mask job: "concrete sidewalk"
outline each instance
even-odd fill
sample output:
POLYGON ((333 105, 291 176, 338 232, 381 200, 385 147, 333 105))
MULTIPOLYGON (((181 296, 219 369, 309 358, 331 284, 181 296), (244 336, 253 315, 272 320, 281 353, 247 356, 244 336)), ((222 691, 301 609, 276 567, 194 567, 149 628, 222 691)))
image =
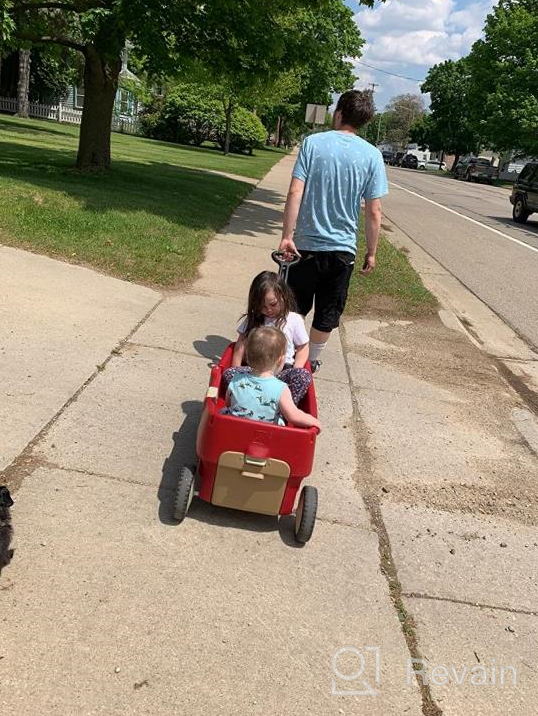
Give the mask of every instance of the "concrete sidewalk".
MULTIPOLYGON (((194 460, 194 435, 209 374, 209 364, 233 336, 237 319, 244 309, 248 286, 255 272, 272 266, 268 253, 276 244, 293 158, 286 158, 259 184, 222 233, 209 245, 201 276, 190 293, 167 297, 77 268, 55 263, 49 274, 41 270, 50 260, 5 248, 17 283, 5 306, 13 327, 4 366, 19 391, 26 390, 21 360, 39 368, 35 384, 52 386, 46 400, 13 402, 5 421, 20 426, 6 449, 5 464, 15 459, 5 473, 11 484, 20 485, 15 494, 16 557, 2 575, 0 593, 3 614, 0 668, 0 705, 11 713, 74 714, 356 714, 421 714, 421 698, 417 683, 405 686, 408 649, 380 567, 378 538, 356 485, 357 462, 351 393, 338 337, 333 342, 317 386, 325 429, 319 441, 313 482, 320 490, 320 516, 311 542, 302 550, 294 543, 290 521, 232 512, 196 502, 181 527, 170 520, 172 490, 180 464, 194 460), (331 660, 338 649, 345 647, 381 647, 380 686, 376 684, 374 653, 368 653, 364 673, 352 683, 336 678, 335 689, 365 690, 367 681, 380 692, 377 696, 333 696, 331 660), (24 325, 34 304, 40 305, 40 328, 33 342, 24 325), (57 271, 66 276, 65 291, 58 291, 57 271), (19 296, 26 296, 27 314, 18 313, 19 296), (71 322, 73 330, 64 332, 61 325, 71 322)), ((347 650, 336 663, 342 674, 358 671, 358 656, 347 650)))
POLYGON ((12 401, 2 418, 15 428, 6 441, 4 464, 8 481, 15 486, 16 559, 1 575, 0 705, 13 714, 271 714, 466 715, 531 716, 538 694, 534 658, 538 606, 536 458, 511 421, 512 411, 526 409, 490 361, 462 332, 445 326, 438 317, 412 322, 372 317, 346 321, 341 333, 332 338, 316 385, 324 430, 319 439, 312 482, 320 490, 320 509, 312 541, 302 549, 294 543, 290 522, 214 508, 196 500, 181 527, 170 520, 172 491, 180 464, 194 461, 194 436, 212 361, 233 337, 253 274, 272 265, 268 254, 277 243, 293 158, 287 157, 271 170, 208 248, 199 279, 189 293, 165 296, 78 268, 1 247, 13 284, 4 304, 11 326, 3 359, 12 401), (491 681, 492 664, 517 667, 518 685, 475 687, 467 671, 459 686, 451 673, 445 685, 420 685, 405 673, 411 656, 458 672, 485 664, 491 681), (29 399, 26 374, 34 376, 31 391, 41 390, 38 400, 29 399), (32 329, 27 325, 34 303, 40 307, 32 329))

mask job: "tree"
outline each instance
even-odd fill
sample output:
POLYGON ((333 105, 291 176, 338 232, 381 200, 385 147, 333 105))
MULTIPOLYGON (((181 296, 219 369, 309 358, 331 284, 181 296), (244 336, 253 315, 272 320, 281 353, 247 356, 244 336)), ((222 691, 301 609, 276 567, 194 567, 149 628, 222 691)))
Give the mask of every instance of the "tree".
POLYGON ((474 126, 472 115, 474 100, 472 93, 470 67, 467 59, 463 58, 457 61, 449 60, 434 66, 430 69, 425 81, 421 86, 422 93, 429 92, 431 97, 431 114, 413 127, 412 136, 422 146, 426 145, 433 151, 445 151, 455 155, 454 168, 460 155, 476 151, 479 144, 479 138, 474 126))
MULTIPOLYGON (((290 50, 286 63, 287 71, 284 80, 287 89, 278 99, 272 94, 273 103, 267 102, 264 108, 270 126, 276 127, 278 137, 285 136, 288 141, 305 130, 304 118, 306 103, 330 105, 333 94, 352 88, 356 78, 348 58, 360 56, 363 41, 351 11, 338 0, 330 0, 321 8, 309 8, 297 12, 289 22, 290 26, 290 50)), ((279 78, 274 85, 283 88, 279 78)))
MULTIPOLYGON (((145 56, 148 68, 173 70, 179 65, 186 64, 192 56, 211 60, 216 66, 224 58, 236 55, 238 68, 244 75, 249 69, 242 59, 268 61, 264 54, 272 40, 272 14, 286 6, 285 0, 225 0, 203 3, 195 0, 25 0, 13 0, 13 5, 8 10, 19 39, 37 44, 50 43, 75 49, 83 54, 85 99, 80 131, 77 165, 80 169, 110 167, 110 128, 121 63, 121 53, 128 38, 140 54, 145 56), (255 43, 260 48, 256 57, 245 50, 254 48, 255 43)), ((291 5, 300 5, 300 0, 294 0, 291 5)))
POLYGON ((8 49, 8 44, 14 30, 15 25, 11 14, 12 12, 12 5, 11 0, 0 0, 0 70, 1 72, 2 60, 8 49))
POLYGON ((67 48, 49 46, 32 49, 30 73, 30 100, 48 104, 52 104, 67 96, 69 87, 77 83, 82 73, 82 65, 79 59, 79 54, 67 48))
MULTIPOLYGON (((110 167, 110 127, 121 62, 120 56, 126 40, 130 40, 138 53, 145 57, 148 70, 171 72, 179 66, 185 66, 194 57, 210 71, 223 76, 219 84, 226 85, 225 78, 229 80, 228 122, 230 123, 235 91, 250 87, 249 79, 269 75, 282 59, 290 56, 289 48, 299 46, 293 41, 298 33, 291 33, 282 18, 292 16, 297 9, 344 6, 343 0, 213 0, 205 3, 198 0, 23 0, 0 0, 2 10, 14 25, 18 39, 38 44, 50 43, 75 49, 84 56, 85 100, 80 132, 77 165, 81 169, 110 167)), ((367 5, 372 5, 374 0, 361 0, 367 5)))
POLYGON ((419 95, 409 94, 402 94, 392 98, 387 105, 385 113, 386 126, 385 133, 386 140, 397 147, 404 149, 408 143, 410 134, 410 130, 416 120, 420 118, 425 112, 423 100, 419 95))
POLYGON ((500 0, 499 4, 487 18, 484 30, 484 39, 475 43, 468 59, 472 80, 472 105, 476 125, 483 142, 492 148, 500 151, 515 149, 526 155, 538 155, 538 0, 500 0))
POLYGON ((29 114, 29 95, 30 75, 31 49, 19 49, 19 67, 18 78, 17 95, 18 103, 17 116, 23 118, 28 118, 29 114))

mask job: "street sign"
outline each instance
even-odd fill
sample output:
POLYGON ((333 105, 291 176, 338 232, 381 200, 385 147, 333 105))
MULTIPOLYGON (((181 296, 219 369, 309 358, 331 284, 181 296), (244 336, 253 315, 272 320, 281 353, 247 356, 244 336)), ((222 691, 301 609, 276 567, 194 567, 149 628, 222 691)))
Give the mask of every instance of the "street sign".
POLYGON ((305 121, 306 123, 319 124, 323 124, 325 123, 327 108, 323 105, 311 104, 307 104, 306 110, 305 121))

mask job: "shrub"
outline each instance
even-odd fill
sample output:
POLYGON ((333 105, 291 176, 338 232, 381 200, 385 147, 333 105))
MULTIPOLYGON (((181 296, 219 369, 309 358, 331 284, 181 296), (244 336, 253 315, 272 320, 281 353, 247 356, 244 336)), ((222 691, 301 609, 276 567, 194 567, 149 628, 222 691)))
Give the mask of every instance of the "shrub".
POLYGON ((153 102, 142 115, 141 120, 143 131, 146 135, 156 139, 198 146, 208 139, 213 126, 215 116, 220 108, 216 99, 204 88, 189 84, 182 84, 175 87, 173 91, 164 98, 159 99, 153 102))
MULTIPOLYGON (((238 107, 233 111, 231 126, 230 147, 230 151, 240 153, 245 152, 252 153, 252 149, 258 147, 263 147, 266 137, 266 130, 259 117, 242 107, 238 107)), ((221 108, 216 118, 215 135, 216 141, 223 150, 225 145, 226 121, 224 112, 221 108)))

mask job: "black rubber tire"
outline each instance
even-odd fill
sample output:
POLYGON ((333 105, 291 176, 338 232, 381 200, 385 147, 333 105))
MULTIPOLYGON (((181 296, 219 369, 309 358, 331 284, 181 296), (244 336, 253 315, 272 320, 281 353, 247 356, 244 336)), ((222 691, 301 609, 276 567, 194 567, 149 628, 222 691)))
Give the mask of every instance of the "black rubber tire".
POLYGON ((180 523, 184 520, 193 498, 194 494, 195 480, 193 471, 185 465, 180 471, 175 492, 174 505, 174 518, 180 523))
POLYGON ((318 502, 318 493, 316 488, 311 486, 306 486, 302 489, 296 511, 295 530, 295 538, 297 542, 304 544, 309 541, 312 535, 315 525, 318 502))
POLYGON ((525 207, 523 199, 519 196, 515 201, 513 208, 513 220, 517 223, 526 223, 530 215, 530 213, 525 207))
POLYGON ((473 180, 472 176, 470 172, 467 172, 465 179, 468 182, 472 182, 473 180))

